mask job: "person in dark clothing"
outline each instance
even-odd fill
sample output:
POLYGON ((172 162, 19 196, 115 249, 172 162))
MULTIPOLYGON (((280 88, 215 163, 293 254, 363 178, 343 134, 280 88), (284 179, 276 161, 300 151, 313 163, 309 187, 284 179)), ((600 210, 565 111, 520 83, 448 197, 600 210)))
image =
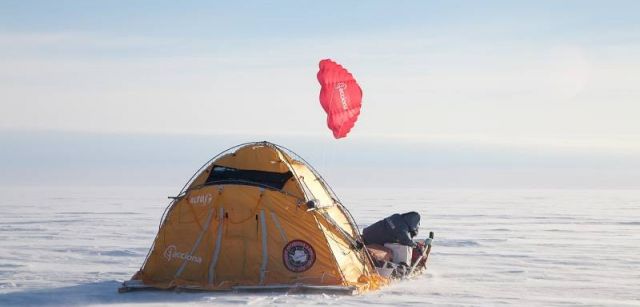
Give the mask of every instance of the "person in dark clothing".
POLYGON ((394 214, 365 228, 362 235, 365 245, 372 244, 378 244, 383 245, 386 243, 397 243, 413 247, 416 247, 416 243, 411 239, 417 235, 420 222, 420 215, 416 212, 409 212, 402 214, 394 214))

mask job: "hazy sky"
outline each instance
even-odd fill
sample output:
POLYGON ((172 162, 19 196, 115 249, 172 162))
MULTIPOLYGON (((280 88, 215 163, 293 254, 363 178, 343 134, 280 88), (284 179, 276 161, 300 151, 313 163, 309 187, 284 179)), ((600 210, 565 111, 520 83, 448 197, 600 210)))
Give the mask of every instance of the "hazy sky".
POLYGON ((401 139, 411 142, 434 142, 504 146, 513 152, 525 148, 617 155, 640 154, 640 17, 640 1, 261 1, 249 2, 157 1, 1 1, 0 8, 0 130, 10 134, 31 131, 68 131, 81 133, 243 135, 259 139, 311 135, 332 143, 318 99, 317 61, 331 57, 346 66, 360 82, 364 92, 362 116, 345 143, 361 140, 401 139))

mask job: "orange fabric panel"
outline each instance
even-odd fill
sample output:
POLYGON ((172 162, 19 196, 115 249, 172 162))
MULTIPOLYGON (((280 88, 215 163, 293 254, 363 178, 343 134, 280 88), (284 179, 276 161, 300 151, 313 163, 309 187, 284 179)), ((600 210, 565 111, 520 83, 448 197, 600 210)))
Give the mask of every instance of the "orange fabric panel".
POLYGON ((212 164, 211 164, 201 171, 192 182, 188 188, 189 189, 190 189, 201 186, 205 183, 213 166, 212 164))
POLYGON ((350 223, 347 217, 345 212, 339 206, 335 205, 330 207, 320 209, 328 214, 337 224, 340 227, 347 233, 354 237, 357 237, 357 231, 350 223))
POLYGON ((361 258, 361 252, 352 251, 349 244, 338 231, 332 230, 333 226, 328 224, 325 220, 320 220, 323 231, 327 239, 329 245, 332 250, 332 253, 346 281, 351 282, 357 282, 358 278, 364 273, 366 263, 361 258))
POLYGON ((297 161, 291 164, 295 172, 294 173, 298 176, 297 180, 304 182, 309 189, 309 192, 313 195, 308 195, 316 200, 318 207, 333 206, 334 202, 330 195, 323 186, 320 182, 320 180, 307 166, 297 161))
POLYGON ((258 280, 261 255, 261 246, 259 232, 260 226, 257 218, 260 204, 260 188, 236 185, 225 185, 223 193, 223 201, 218 205, 224 208, 225 213, 220 255, 215 271, 215 277, 214 284, 225 282, 233 284, 240 282, 245 285, 256 284, 258 280))
POLYGON ((248 170, 254 170, 283 173, 289 171, 289 169, 286 164, 282 162, 277 152, 272 148, 268 146, 256 144, 239 148, 232 154, 225 155, 221 157, 214 162, 217 165, 248 170))
POLYGON ((271 214, 277 216, 280 226, 286 237, 284 240, 273 219, 268 220, 268 239, 269 261, 267 267, 268 272, 265 277, 269 283, 281 283, 285 284, 302 283, 329 285, 341 284, 342 281, 339 272, 328 245, 312 213, 306 210, 306 205, 299 206, 289 197, 277 192, 269 191, 265 193, 264 208, 271 214), (315 254, 315 263, 307 270, 299 273, 293 272, 286 268, 283 257, 284 248, 290 242, 296 240, 302 240, 306 242, 312 247, 315 254))
POLYGON ((208 264, 213 246, 213 229, 217 228, 218 214, 215 209, 215 205, 221 200, 220 195, 215 187, 192 191, 173 205, 166 219, 159 232, 150 255, 142 270, 145 277, 155 281, 169 282, 176 278, 176 274, 182 265, 186 265, 178 278, 182 279, 198 281, 206 277, 204 268, 208 264), (200 236, 199 244, 194 251, 193 247, 200 236), (209 223, 206 222, 209 217, 209 223), (190 254, 192 249, 194 253, 190 254))

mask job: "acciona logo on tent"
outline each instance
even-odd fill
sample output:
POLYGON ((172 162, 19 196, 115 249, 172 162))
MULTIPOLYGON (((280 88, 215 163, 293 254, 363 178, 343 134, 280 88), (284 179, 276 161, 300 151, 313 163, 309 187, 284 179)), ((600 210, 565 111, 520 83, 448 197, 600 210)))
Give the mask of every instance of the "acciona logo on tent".
POLYGON ((202 263, 202 261, 201 257, 197 256, 189 255, 185 253, 177 251, 177 249, 175 245, 169 245, 165 250, 163 254, 167 261, 170 261, 176 258, 200 264, 202 263))

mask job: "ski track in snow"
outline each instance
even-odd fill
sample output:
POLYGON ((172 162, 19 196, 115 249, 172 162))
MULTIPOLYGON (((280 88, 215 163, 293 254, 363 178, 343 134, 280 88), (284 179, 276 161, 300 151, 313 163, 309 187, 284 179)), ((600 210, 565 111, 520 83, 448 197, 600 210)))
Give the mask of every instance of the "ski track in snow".
POLYGON ((159 220, 167 204, 166 196, 176 192, 171 188, 1 188, 0 214, 0 306, 30 305, 47 306, 135 304, 154 305, 267 305, 409 305, 434 304, 442 306, 494 305, 545 306, 604 305, 611 306, 640 306, 640 191, 608 190, 469 190, 371 189, 337 191, 362 228, 394 212, 419 211, 423 217, 420 237, 432 230, 436 235, 427 273, 417 279, 394 284, 379 291, 357 296, 263 294, 180 293, 169 291, 152 291, 117 294, 117 287, 139 269, 156 233, 159 220))

